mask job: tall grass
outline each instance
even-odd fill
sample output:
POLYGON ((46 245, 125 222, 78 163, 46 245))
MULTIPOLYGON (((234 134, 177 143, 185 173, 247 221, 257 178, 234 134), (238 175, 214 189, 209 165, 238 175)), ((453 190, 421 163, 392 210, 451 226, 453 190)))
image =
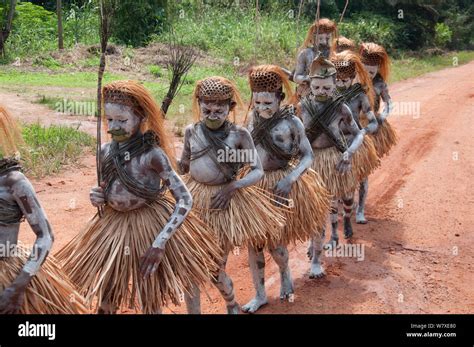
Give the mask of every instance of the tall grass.
POLYGON ((85 133, 69 127, 53 125, 49 127, 45 127, 38 124, 31 124, 22 127, 22 133, 26 146, 22 149, 21 154, 24 162, 24 166, 28 174, 35 177, 42 177, 59 172, 62 166, 76 163, 79 157, 85 152, 89 150, 93 151, 95 144, 95 139, 91 136, 85 133))
POLYGON ((399 59, 392 61, 392 72, 390 78, 390 82, 395 82, 409 78, 415 77, 444 68, 453 67, 464 64, 470 61, 474 60, 474 51, 462 51, 458 52, 451 52, 447 54, 437 56, 425 57, 411 57, 402 55, 399 59))
POLYGON ((297 30, 297 13, 284 9, 274 10, 271 14, 261 13, 257 20, 255 10, 245 10, 235 7, 223 11, 212 7, 206 7, 200 13, 185 12, 174 21, 171 25, 178 36, 183 38, 185 44, 193 45, 205 51, 225 59, 227 64, 234 65, 240 63, 272 62, 276 64, 288 64, 295 57, 297 48, 303 40, 309 23, 301 19, 300 24, 300 30, 297 30))

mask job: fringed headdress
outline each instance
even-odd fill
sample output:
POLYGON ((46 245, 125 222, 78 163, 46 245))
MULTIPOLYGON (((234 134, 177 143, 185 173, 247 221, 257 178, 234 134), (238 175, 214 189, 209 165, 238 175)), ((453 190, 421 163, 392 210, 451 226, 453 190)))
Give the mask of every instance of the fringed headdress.
POLYGON ((22 139, 20 130, 12 116, 9 113, 4 107, 0 105, 0 158, 5 157, 11 157, 16 155, 18 150, 18 146, 23 142, 22 139))
POLYGON ((354 41, 350 39, 343 36, 339 36, 334 42, 333 51, 337 53, 347 50, 351 51, 356 52, 356 45, 354 41))
POLYGON ((314 59, 310 67, 309 76, 311 78, 321 78, 323 79, 332 76, 336 74, 336 69, 334 65, 331 61, 327 59, 322 56, 317 57, 319 58, 314 59))
POLYGON ((350 78, 352 79, 357 77, 358 81, 364 89, 369 99, 370 103, 373 109, 374 103, 374 92, 372 82, 367 72, 364 68, 361 60, 358 55, 348 50, 335 54, 331 57, 331 61, 334 65, 336 69, 336 77, 339 79, 343 79, 350 78))
POLYGON ((236 109, 242 109, 243 103, 238 90, 234 83, 223 77, 217 76, 213 76, 197 81, 193 95, 193 100, 192 109, 194 122, 200 122, 200 112, 199 101, 208 101, 223 102, 227 101, 236 103, 236 107, 232 108, 230 119, 232 122, 236 122, 236 109))
POLYGON ((301 46, 300 50, 310 47, 314 46, 315 42, 314 41, 314 36, 316 32, 320 34, 327 33, 333 33, 333 41, 337 33, 337 26, 335 22, 327 18, 323 18, 314 22, 310 27, 308 31, 305 39, 302 46, 301 46))
POLYGON ((106 85, 103 88, 103 103, 113 103, 131 107, 134 113, 146 121, 142 122, 140 131, 144 132, 150 130, 154 132, 157 136, 159 145, 163 150, 173 165, 175 159, 174 148, 170 142, 169 137, 165 130, 164 119, 162 112, 160 108, 149 91, 142 85, 135 81, 127 80, 116 81, 106 85))
POLYGON ((390 70, 390 60, 388 55, 385 49, 381 46, 374 43, 370 42, 368 43, 362 43, 360 47, 360 55, 362 63, 367 65, 374 66, 379 66, 378 72, 384 81, 388 81, 390 70))
MULTIPOLYGON (((281 93, 284 91, 287 104, 292 104, 296 102, 289 80, 288 76, 279 66, 273 65, 259 65, 251 68, 248 73, 248 76, 251 92, 266 92, 281 93)), ((251 107, 253 99, 253 94, 248 107, 251 107)), ((247 117, 244 122, 246 124, 247 117)))
POLYGON ((250 86, 252 92, 284 92, 287 100, 291 100, 293 93, 287 74, 278 66, 274 65, 260 65, 251 68, 248 75, 250 86))

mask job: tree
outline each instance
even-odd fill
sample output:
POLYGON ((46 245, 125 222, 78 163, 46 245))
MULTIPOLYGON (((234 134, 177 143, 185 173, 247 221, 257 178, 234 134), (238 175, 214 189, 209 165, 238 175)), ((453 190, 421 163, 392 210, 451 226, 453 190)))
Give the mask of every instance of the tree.
POLYGON ((58 46, 59 50, 60 50, 64 49, 63 36, 63 32, 62 13, 62 4, 61 0, 57 0, 56 4, 56 8, 58 21, 58 46))
POLYGON ((152 34, 158 34, 162 32, 166 19, 167 0, 121 0, 118 5, 117 11, 112 24, 112 35, 115 42, 136 47, 143 46, 147 44, 152 34))
POLYGON ((12 29, 12 24, 16 6, 16 0, 10 0, 9 5, 4 7, 2 17, 2 22, 0 28, 0 54, 4 57, 5 50, 4 46, 9 36, 12 29))

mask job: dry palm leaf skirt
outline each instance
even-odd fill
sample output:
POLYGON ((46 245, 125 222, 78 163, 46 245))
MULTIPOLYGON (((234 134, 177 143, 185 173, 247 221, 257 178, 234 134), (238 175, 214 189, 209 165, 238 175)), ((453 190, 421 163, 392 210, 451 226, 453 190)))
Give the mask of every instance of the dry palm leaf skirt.
MULTIPOLYGON (((280 245, 286 245, 300 241, 305 241, 311 238, 320 236, 319 231, 325 226, 329 213, 331 196, 326 189, 322 180, 318 173, 310 169, 293 184, 289 197, 291 209, 287 210, 285 214, 287 220, 281 239, 270 239, 269 245, 274 247, 280 245)), ((265 171, 264 177, 257 185, 273 194, 275 188, 279 181, 288 175, 294 169, 290 166, 289 168, 272 171, 265 171)))
POLYGON ((64 264, 64 268, 83 293, 88 301, 92 303, 92 298, 97 297, 99 303, 105 300, 118 308, 127 302, 130 308, 135 308, 147 314, 158 312, 169 300, 176 305, 183 301, 183 294, 190 292, 194 285, 200 285, 217 274, 219 264, 222 260, 222 252, 211 231, 191 212, 180 227, 166 244, 164 256, 156 272, 150 277, 143 280, 139 272, 140 260, 169 220, 174 210, 175 200, 167 194, 156 201, 142 208, 122 213, 106 206, 103 218, 95 216, 86 230, 80 233, 58 253, 58 258, 64 264))
POLYGON ((226 209, 215 210, 210 208, 211 200, 225 185, 205 185, 194 180, 188 175, 185 179, 186 184, 193 196, 193 209, 205 223, 206 223, 215 231, 217 239, 223 250, 228 251, 234 248, 249 244, 258 247, 265 245, 268 239, 276 239, 280 238, 286 221, 284 215, 283 208, 277 206, 268 192, 255 186, 239 189, 232 198, 229 205, 226 209))
POLYGON ((364 136, 363 144, 358 148, 353 157, 353 160, 356 164, 356 173, 359 181, 361 181, 368 177, 372 172, 380 166, 380 159, 377 153, 375 146, 371 137, 369 136, 364 136))
POLYGON ((345 173, 340 173, 336 168, 336 166, 340 160, 342 155, 334 146, 324 148, 314 149, 314 160, 311 168, 318 173, 332 197, 337 199, 345 197, 354 192, 358 185, 357 167, 359 167, 360 163, 356 161, 356 157, 353 155, 351 170, 345 173))
MULTIPOLYGON (((380 123, 376 133, 369 135, 372 139, 379 158, 381 158, 389 153, 392 147, 396 145, 398 138, 395 130, 386 119, 380 126, 380 123)), ((361 117, 361 124, 365 127, 368 122, 366 117, 361 117)))
MULTIPOLYGON (((20 310, 20 314, 77 314, 88 313, 84 298, 78 293, 69 279, 53 256, 49 255, 38 272, 32 279, 26 289, 23 305, 20 310)), ((5 289, 12 283, 21 271, 29 256, 29 251, 20 244, 16 244, 15 256, 0 258, 0 296, 5 289)))

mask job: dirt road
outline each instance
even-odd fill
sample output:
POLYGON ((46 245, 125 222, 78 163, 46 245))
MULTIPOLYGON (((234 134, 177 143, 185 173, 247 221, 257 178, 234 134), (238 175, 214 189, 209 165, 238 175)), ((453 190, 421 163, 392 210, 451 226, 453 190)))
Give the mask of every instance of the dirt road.
MULTIPOLYGON (((270 303, 259 312, 266 313, 474 313, 474 226, 474 184, 474 127, 472 121, 474 113, 474 62, 459 67, 447 69, 391 85, 390 92, 400 112, 388 118, 399 133, 400 143, 383 162, 382 167, 371 177, 367 211, 368 225, 355 225, 355 236, 351 243, 363 245, 364 255, 362 262, 354 258, 324 257, 327 277, 320 280, 310 280, 307 276, 309 265, 306 255, 306 245, 290 246, 290 261, 296 292, 293 302, 279 303, 279 274, 273 260, 267 255, 267 277, 266 284, 270 303)), ((94 157, 85 157, 81 168, 66 170, 58 176, 34 182, 40 198, 51 220, 56 235, 55 252, 77 233, 94 212, 88 200, 88 190, 95 182, 94 157)), ((253 292, 245 249, 238 255, 231 255, 227 270, 234 281, 238 301, 243 305, 252 298, 253 292)), ((225 313, 224 304, 215 288, 209 288, 202 298, 204 313, 225 313)), ((31 231, 23 224, 22 239, 29 243, 33 240, 31 231)), ((170 312, 185 312, 184 308, 171 308, 170 312)))
MULTIPOLYGON (((60 112, 55 112, 45 105, 32 103, 34 99, 30 97, 26 97, 15 93, 7 92, 5 87, 3 87, 0 92, 0 102, 8 108, 21 122, 28 123, 38 123, 45 126, 56 125, 66 125, 95 136, 96 132, 96 122, 95 117, 77 116, 68 115, 60 112)), ((57 93, 62 93, 59 89, 57 93)))

